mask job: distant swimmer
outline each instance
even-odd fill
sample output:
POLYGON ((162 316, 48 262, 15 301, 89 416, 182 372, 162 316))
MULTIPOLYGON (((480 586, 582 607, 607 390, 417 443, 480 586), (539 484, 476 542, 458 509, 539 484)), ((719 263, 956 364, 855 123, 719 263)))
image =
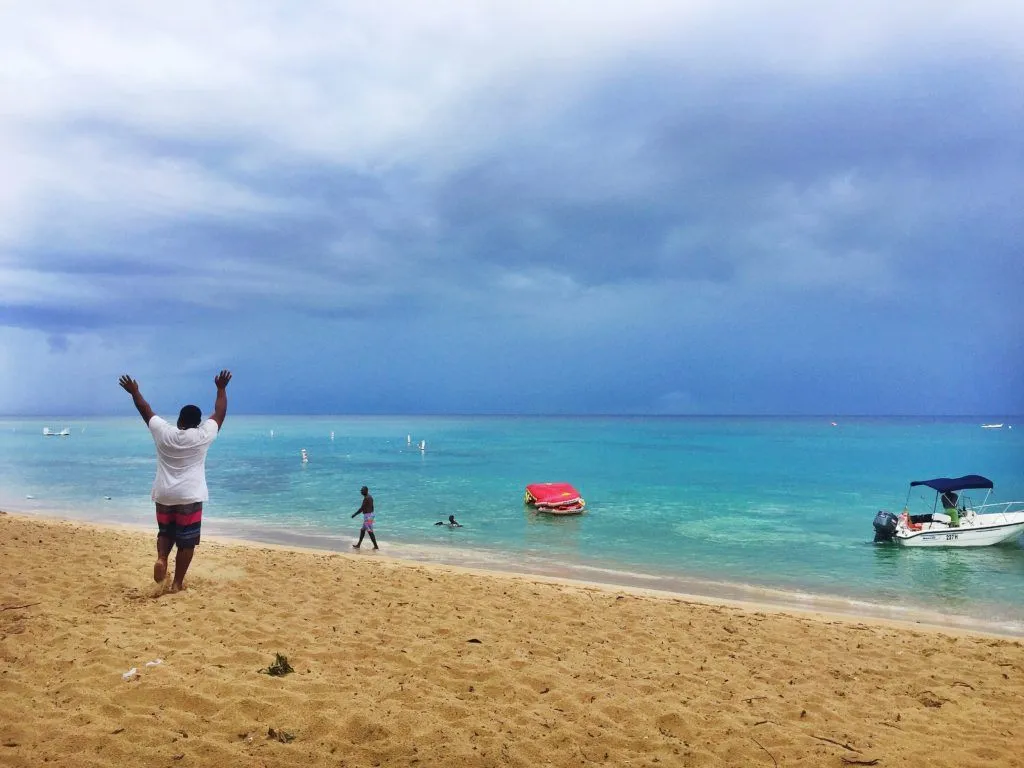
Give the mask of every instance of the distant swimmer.
POLYGON ((439 521, 435 523, 435 526, 448 526, 449 528, 464 527, 456 521, 454 515, 450 515, 447 521, 439 521))

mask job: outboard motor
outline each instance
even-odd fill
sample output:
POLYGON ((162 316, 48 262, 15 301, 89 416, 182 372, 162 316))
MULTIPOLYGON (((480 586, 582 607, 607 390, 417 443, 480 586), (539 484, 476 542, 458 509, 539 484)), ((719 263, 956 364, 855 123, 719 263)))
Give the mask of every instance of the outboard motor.
POLYGON ((874 533, 874 542, 884 542, 893 540, 897 529, 898 519, 897 515, 888 511, 882 510, 877 513, 873 521, 874 533))

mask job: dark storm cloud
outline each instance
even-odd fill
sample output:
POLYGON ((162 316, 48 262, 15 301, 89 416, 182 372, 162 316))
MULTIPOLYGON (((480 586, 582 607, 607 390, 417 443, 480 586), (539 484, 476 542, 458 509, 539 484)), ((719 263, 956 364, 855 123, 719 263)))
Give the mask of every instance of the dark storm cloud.
MULTIPOLYGON (((800 412, 830 410, 984 409, 985 402, 1024 407, 1018 290, 1024 279, 1022 58, 1012 19, 991 3, 949 14, 928 6, 858 5, 857 13, 781 3, 762 13, 714 4, 645 3, 586 17, 559 6, 465 26, 460 6, 402 14, 354 9, 340 39, 318 40, 318 14, 254 19, 250 37, 217 36, 214 28, 233 29, 238 5, 209 10, 186 3, 172 30, 157 33, 144 7, 99 8, 94 34, 72 50, 17 19, 6 39, 21 73, 0 129, 6 183, 0 193, 0 329, 11 358, 30 359, 43 379, 54 361, 96 370, 127 357, 155 366, 164 349, 203 347, 188 362, 198 370, 227 353, 265 384, 251 407, 431 411, 662 411, 800 412), (970 351, 978 375, 932 381, 934 357, 951 348, 970 351), (527 362, 571 355, 587 376, 544 376, 527 362), (130 44, 134 36, 153 45, 142 59, 130 44)), ((0 380, 0 405, 24 402, 14 378, 0 380)))
POLYGON ((734 260, 760 257, 764 248, 787 248, 787 235, 812 240, 825 250, 885 249, 894 260, 964 259, 951 250, 978 250, 978 237, 1004 246, 970 259, 1005 258, 1005 248, 1019 241, 1022 221, 1008 207, 1024 193, 1022 175, 1008 171, 1024 161, 1024 103, 1007 87, 1013 73, 997 65, 989 70, 937 61, 918 64, 917 71, 835 81, 771 78, 711 82, 639 71, 590 94, 569 122, 548 127, 561 151, 517 145, 452 177, 437 196, 437 211, 457 248, 509 267, 542 265, 569 272, 584 283, 683 275, 729 281, 734 260), (777 240, 754 248, 747 236, 759 227, 770 227, 777 240), (673 257, 664 254, 673 233, 688 245, 673 257), (626 155, 619 147, 626 139, 635 149, 626 155), (850 186, 845 200, 841 187, 844 178, 850 186), (656 105, 642 112, 636 104, 656 105))

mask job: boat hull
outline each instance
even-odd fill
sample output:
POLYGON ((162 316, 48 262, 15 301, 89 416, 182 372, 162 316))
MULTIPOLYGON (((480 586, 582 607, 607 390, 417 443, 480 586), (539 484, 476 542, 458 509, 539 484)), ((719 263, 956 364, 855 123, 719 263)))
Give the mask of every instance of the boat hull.
POLYGON ((991 516, 1000 517, 1000 521, 978 521, 971 525, 965 525, 958 527, 950 527, 943 525, 928 526, 919 531, 900 529, 893 538, 899 545, 907 547, 976 547, 991 546, 1011 542, 1024 533, 1024 511, 1012 514, 991 516))
POLYGON ((585 504, 581 504, 567 507, 551 507, 537 504, 533 507, 537 513, 558 516, 581 515, 585 510, 585 504))

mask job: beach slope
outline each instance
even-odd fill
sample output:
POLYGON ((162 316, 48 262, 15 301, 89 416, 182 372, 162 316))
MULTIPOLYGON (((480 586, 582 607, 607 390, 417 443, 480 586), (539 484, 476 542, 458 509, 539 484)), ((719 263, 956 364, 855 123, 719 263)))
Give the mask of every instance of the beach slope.
POLYGON ((714 604, 513 576, 399 562, 369 553, 339 555, 209 541, 198 548, 186 591, 172 595, 151 582, 153 536, 5 513, 0 527, 0 764, 102 766, 751 766, 1024 766, 1024 646, 1017 640, 714 604), (278 677, 267 673, 281 653, 295 671, 278 677))

